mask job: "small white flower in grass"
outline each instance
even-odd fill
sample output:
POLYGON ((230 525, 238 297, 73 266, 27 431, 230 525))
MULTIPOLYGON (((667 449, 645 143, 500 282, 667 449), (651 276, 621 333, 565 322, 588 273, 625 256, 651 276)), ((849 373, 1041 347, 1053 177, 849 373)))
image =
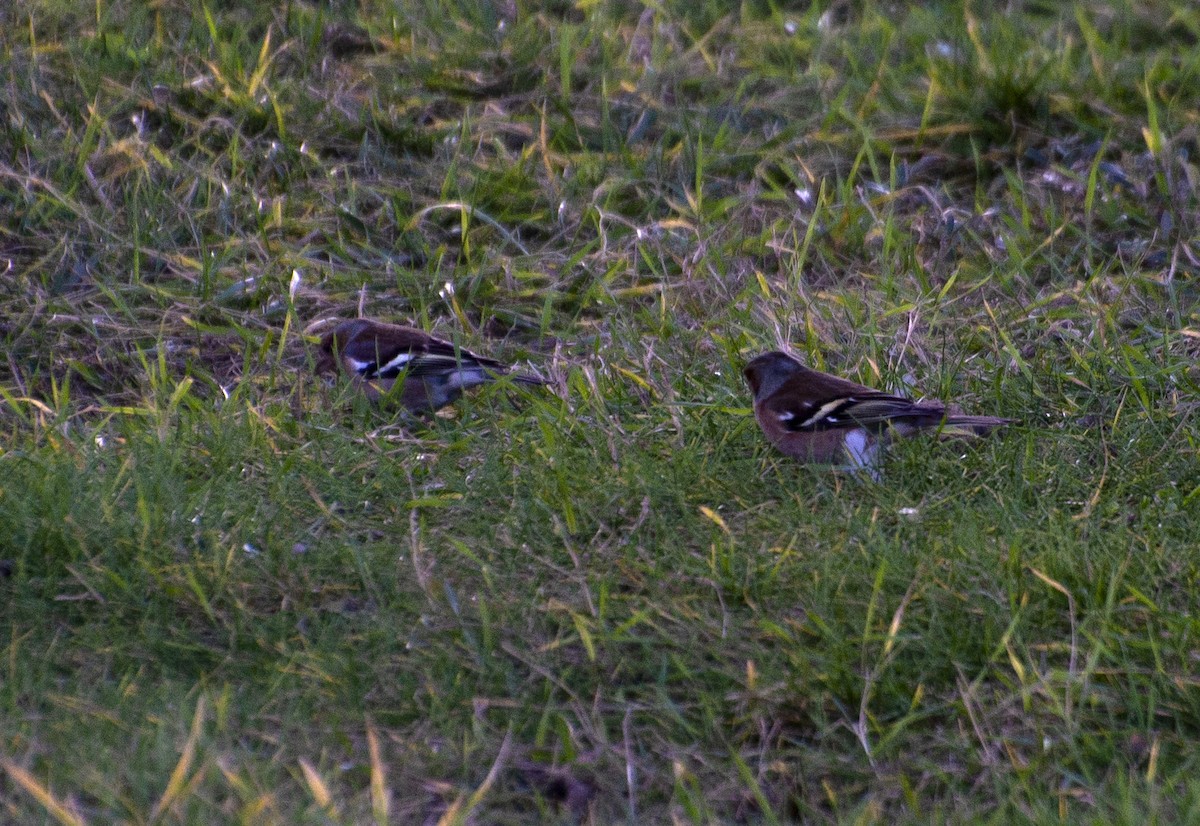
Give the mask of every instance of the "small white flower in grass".
POLYGON ((784 24, 784 28, 785 32, 789 35, 795 35, 798 29, 796 22, 792 20, 787 20, 784 24))
POLYGON ((250 543, 245 543, 242 548, 244 553, 249 556, 256 557, 261 555, 261 551, 250 543))
POLYGON ((812 191, 808 188, 797 188, 793 192, 801 203, 806 206, 812 206, 813 202, 813 196, 812 191))
POLYGON ((920 517, 920 513, 919 509, 911 507, 904 507, 897 510, 900 516, 910 520, 914 520, 920 517))
POLYGON ((446 281, 443 286, 443 287, 439 292, 439 297, 445 300, 451 298, 455 295, 455 288, 452 282, 446 281))
POLYGON ((103 449, 106 445, 105 439, 103 435, 96 435, 94 441, 97 448, 103 449))
POLYGON ((294 301, 297 292, 302 282, 302 275, 299 269, 293 269, 289 285, 289 299, 294 301))

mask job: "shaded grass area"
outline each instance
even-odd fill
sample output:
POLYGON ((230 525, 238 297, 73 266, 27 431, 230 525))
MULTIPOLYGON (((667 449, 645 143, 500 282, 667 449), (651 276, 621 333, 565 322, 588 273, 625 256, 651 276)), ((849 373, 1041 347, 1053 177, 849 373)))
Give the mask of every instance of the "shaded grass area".
POLYGON ((769 6, 420 3, 249 10, 220 4, 39 4, 0 11, 0 337, 0 549, 6 650, 0 694, 0 807, 13 822, 147 822, 413 823, 1190 820, 1200 802, 1194 594, 1200 569, 1196 144, 1200 17, 1186 2, 1012 5, 1007 13, 947 2, 908 10, 837 2, 790 14, 769 6), (771 452, 754 426, 739 369, 755 352, 787 344, 816 368, 1021 421, 980 446, 898 444, 879 483, 794 465, 771 452), (406 420, 311 375, 311 344, 331 319, 363 314, 413 322, 481 351, 537 364, 554 392, 488 387, 432 421, 406 420))

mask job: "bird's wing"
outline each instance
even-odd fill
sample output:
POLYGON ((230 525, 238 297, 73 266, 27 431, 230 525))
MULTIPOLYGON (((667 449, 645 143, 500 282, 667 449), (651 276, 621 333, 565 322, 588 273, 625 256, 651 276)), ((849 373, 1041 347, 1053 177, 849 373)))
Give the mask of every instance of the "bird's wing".
POLYGON ((348 366, 361 377, 368 379, 397 379, 402 372, 407 376, 429 376, 463 369, 482 368, 503 371, 504 367, 500 362, 479 356, 440 339, 394 336, 385 338, 367 336, 350 341, 341 353, 348 366))
POLYGON ((492 371, 503 372, 507 369, 504 364, 496 360, 478 355, 443 340, 429 338, 419 352, 411 352, 409 358, 397 357, 394 375, 405 369, 409 376, 431 375, 459 370, 483 368, 492 371))
POLYGON ((864 427, 871 429, 882 429, 890 422, 901 419, 935 422, 944 417, 944 409, 941 405, 916 403, 909 399, 863 388, 862 392, 844 396, 838 395, 821 400, 798 403, 790 400, 771 400, 767 406, 784 428, 792 432, 815 431, 837 428, 864 427))

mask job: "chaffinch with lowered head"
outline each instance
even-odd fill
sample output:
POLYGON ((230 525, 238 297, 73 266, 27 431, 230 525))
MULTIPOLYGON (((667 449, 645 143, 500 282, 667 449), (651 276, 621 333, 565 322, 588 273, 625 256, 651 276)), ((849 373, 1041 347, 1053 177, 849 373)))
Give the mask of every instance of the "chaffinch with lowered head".
POLYGON ((880 444, 896 436, 909 436, 926 430, 943 437, 979 437, 1013 420, 989 416, 972 416, 950 413, 940 402, 916 402, 808 368, 784 352, 771 351, 752 359, 743 371, 753 393, 756 420, 769 441, 782 452, 803 462, 873 468, 880 444))
POLYGON ((391 392, 397 380, 404 382, 399 391, 399 402, 412 412, 433 412, 453 402, 467 389, 484 384, 506 375, 514 381, 531 385, 546 384, 540 377, 511 372, 509 367, 496 360, 478 355, 414 328, 360 318, 342 322, 322 339, 317 367, 320 372, 333 371, 340 362, 342 370, 354 380, 373 401, 391 392))

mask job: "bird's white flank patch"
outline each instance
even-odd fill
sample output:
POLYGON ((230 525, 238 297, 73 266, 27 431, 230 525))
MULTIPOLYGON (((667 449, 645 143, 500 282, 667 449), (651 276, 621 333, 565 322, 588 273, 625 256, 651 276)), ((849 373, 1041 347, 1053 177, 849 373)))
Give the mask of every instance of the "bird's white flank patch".
POLYGON ((464 389, 483 384, 490 380, 490 376, 482 369, 474 368, 461 368, 450 371, 446 377, 446 383, 448 387, 464 389))
POLYGON ((844 444, 846 452, 854 465, 858 467, 869 467, 873 465, 876 452, 875 447, 872 443, 867 432, 860 428, 853 428, 846 433, 844 444))

